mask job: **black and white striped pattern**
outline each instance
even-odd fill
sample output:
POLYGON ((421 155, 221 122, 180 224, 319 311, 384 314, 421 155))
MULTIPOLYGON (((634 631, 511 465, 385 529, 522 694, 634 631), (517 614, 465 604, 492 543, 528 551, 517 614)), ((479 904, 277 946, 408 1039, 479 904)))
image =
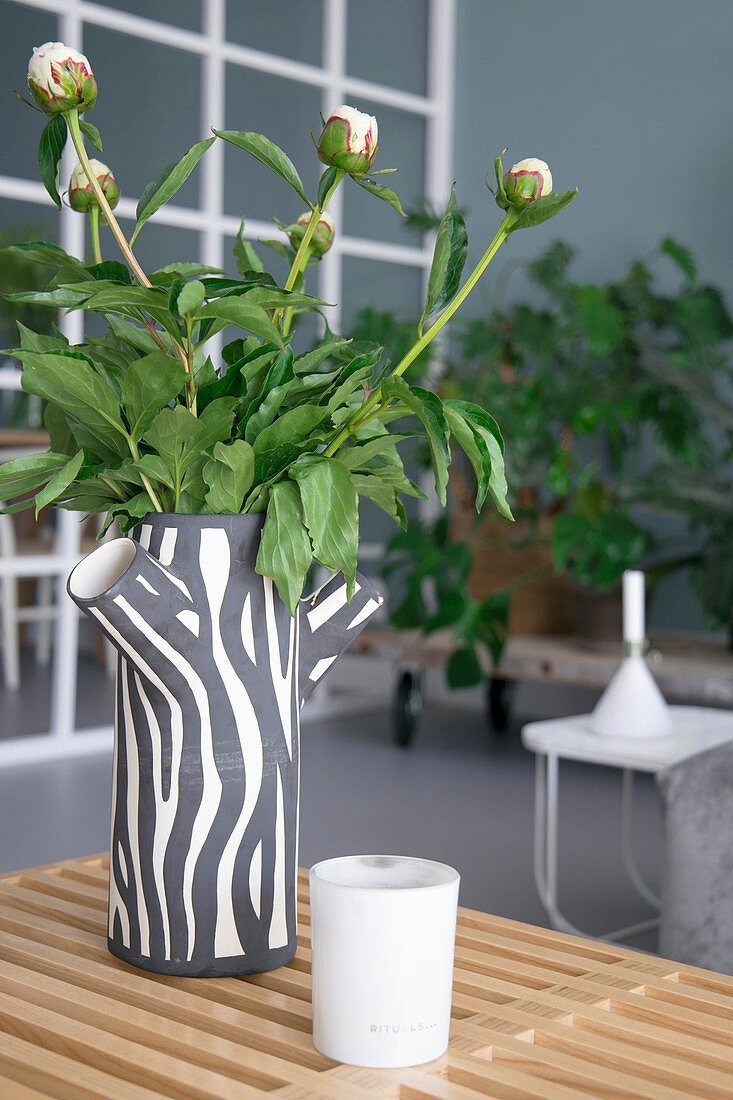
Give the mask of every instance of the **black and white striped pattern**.
POLYGON ((162 973, 204 976, 260 972, 284 964, 295 953, 299 780, 299 718, 301 705, 323 674, 358 633, 382 601, 371 584, 359 576, 357 593, 348 604, 343 577, 333 577, 291 617, 270 580, 256 574, 254 568, 264 517, 152 515, 135 531, 136 555, 122 576, 100 596, 86 601, 71 594, 119 649, 109 911, 109 949, 130 963, 162 973))

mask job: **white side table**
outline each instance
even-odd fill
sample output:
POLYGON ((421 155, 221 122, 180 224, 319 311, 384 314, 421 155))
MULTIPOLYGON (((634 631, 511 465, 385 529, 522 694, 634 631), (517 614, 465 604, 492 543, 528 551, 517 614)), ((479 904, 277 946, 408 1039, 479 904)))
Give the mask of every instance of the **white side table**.
MULTIPOLYGON (((559 907, 557 882, 558 850, 559 763, 562 758, 623 769, 622 804, 622 852, 625 866, 633 885, 644 899, 658 911, 660 901, 641 876, 633 855, 632 838, 633 777, 635 771, 654 773, 684 758, 733 739, 733 711, 687 706, 671 706, 674 734, 662 737, 636 738, 612 737, 595 734, 588 729, 589 714, 530 723, 522 729, 522 745, 536 754, 534 870, 538 892, 555 930, 588 937, 566 919, 559 907)), ((597 939, 616 941, 652 928, 658 924, 658 917, 611 932, 597 939)))

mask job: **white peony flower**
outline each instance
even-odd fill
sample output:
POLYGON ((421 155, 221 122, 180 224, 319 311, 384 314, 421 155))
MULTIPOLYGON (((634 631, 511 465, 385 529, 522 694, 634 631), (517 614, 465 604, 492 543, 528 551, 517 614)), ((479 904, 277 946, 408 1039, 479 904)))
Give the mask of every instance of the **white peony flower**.
POLYGON ((322 162, 356 175, 363 175, 370 169, 377 152, 378 142, 378 126, 376 118, 348 105, 341 105, 332 112, 325 125, 318 144, 318 155, 322 162))
POLYGON ((83 111, 93 107, 97 97, 97 85, 88 59, 78 51, 60 42, 49 42, 39 47, 35 47, 28 68, 28 84, 33 97, 44 112, 52 115, 75 108, 83 111))

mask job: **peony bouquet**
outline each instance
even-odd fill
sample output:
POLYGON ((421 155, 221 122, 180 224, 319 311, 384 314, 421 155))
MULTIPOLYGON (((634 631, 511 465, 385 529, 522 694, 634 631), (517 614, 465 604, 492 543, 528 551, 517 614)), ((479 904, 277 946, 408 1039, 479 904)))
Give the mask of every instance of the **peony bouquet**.
POLYGON ((107 333, 73 346, 61 335, 39 335, 21 326, 19 347, 10 352, 22 362, 22 389, 45 399, 50 450, 5 464, 0 471, 0 498, 13 501, 7 511, 47 505, 106 515, 127 531, 151 511, 192 514, 266 513, 256 569, 272 579, 293 614, 313 560, 354 584, 359 536, 359 498, 368 497, 404 527, 404 497, 423 495, 404 470, 397 446, 411 434, 409 418, 428 442, 438 498, 445 505, 452 444, 461 448, 476 473, 478 510, 490 495, 500 513, 508 517, 501 431, 488 411, 467 401, 447 400, 403 378, 405 371, 460 307, 504 241, 518 229, 540 224, 565 208, 577 192, 554 193, 548 165, 531 157, 504 173, 500 156, 495 160, 496 199, 505 217, 472 274, 461 282, 467 253, 467 231, 453 192, 437 230, 425 303, 412 346, 397 364, 383 363, 383 348, 333 334, 325 320, 321 339, 306 351, 292 345, 299 318, 314 311, 326 319, 327 304, 305 290, 308 271, 331 247, 336 229, 326 210, 335 190, 348 180, 403 214, 398 195, 375 178, 393 169, 374 170, 379 145, 377 120, 349 106, 338 106, 324 123, 315 150, 324 167, 315 197, 308 197, 297 169, 282 148, 252 131, 216 131, 154 177, 139 199, 133 233, 128 240, 113 213, 119 192, 112 170, 88 154, 86 142, 103 153, 99 131, 81 115, 94 108, 98 87, 87 57, 58 42, 35 48, 28 71, 31 105, 49 117, 38 147, 41 179, 59 208, 59 163, 69 136, 79 158, 68 185, 67 202, 90 220, 94 262, 87 265, 53 244, 32 241, 11 248, 53 272, 45 291, 8 296, 62 310, 84 310, 103 315, 107 333), (286 258, 290 270, 282 287, 266 270, 260 254, 240 229, 234 248, 238 276, 194 262, 175 262, 147 275, 134 254, 135 241, 149 219, 178 191, 215 140, 236 145, 290 185, 307 210, 288 225, 278 222, 282 238, 261 243, 286 258), (108 227, 125 262, 103 256, 100 233, 108 227), (211 338, 238 330, 215 357, 211 338))

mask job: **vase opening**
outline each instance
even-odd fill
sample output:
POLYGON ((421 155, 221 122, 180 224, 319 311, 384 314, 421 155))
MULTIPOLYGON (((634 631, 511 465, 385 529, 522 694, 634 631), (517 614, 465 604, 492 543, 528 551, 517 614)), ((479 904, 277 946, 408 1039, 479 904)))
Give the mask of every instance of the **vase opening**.
POLYGON ((69 577, 69 592, 75 599, 90 600, 99 597, 121 578, 132 563, 136 554, 136 546, 131 538, 120 538, 101 545, 78 564, 69 577))

